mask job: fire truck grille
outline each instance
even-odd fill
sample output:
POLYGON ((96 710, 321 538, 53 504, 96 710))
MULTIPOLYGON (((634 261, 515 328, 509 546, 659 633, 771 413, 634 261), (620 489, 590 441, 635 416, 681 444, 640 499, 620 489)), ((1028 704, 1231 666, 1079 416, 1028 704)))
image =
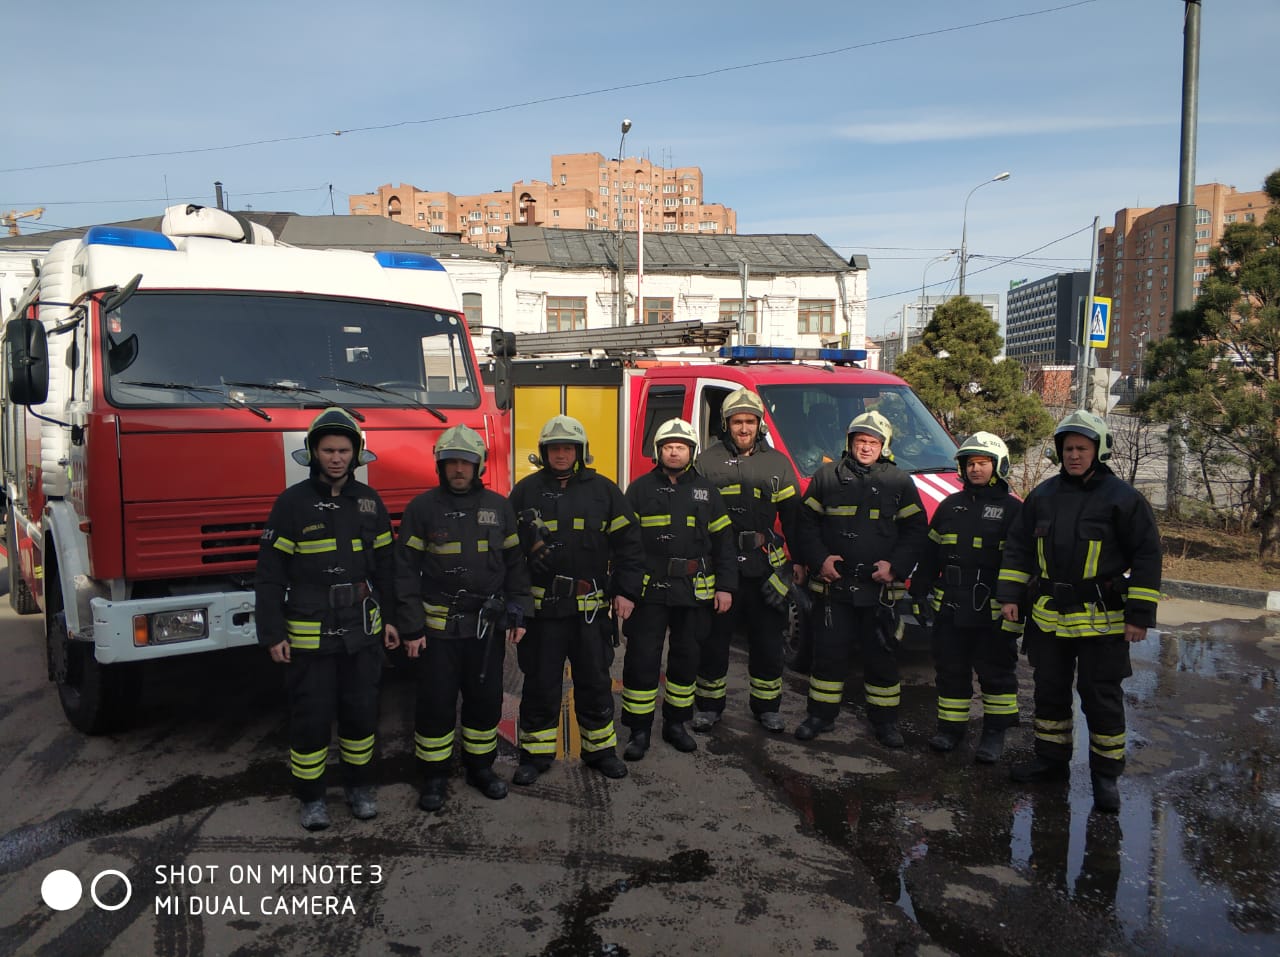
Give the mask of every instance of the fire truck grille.
POLYGON ((201 562, 206 565, 219 565, 235 563, 256 562, 261 535, 266 523, 258 522, 201 525, 201 562))

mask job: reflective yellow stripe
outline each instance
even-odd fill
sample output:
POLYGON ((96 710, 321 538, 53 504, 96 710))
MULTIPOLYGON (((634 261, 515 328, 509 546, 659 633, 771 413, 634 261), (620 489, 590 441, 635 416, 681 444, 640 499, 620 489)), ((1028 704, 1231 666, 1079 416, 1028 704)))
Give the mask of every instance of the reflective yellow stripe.
POLYGON ((482 730, 469 728, 464 725, 462 728, 463 748, 466 753, 474 755, 485 755, 497 750, 497 725, 490 729, 482 730))
POLYGON ((321 625, 320 621, 286 620, 286 634, 291 648, 303 650, 318 650, 320 645, 321 625))
POLYGON ((629 688, 624 686, 621 697, 623 710, 628 713, 640 716, 653 714, 655 710, 656 700, 658 692, 658 688, 640 690, 629 688))
POLYGON ((459 541, 452 542, 436 543, 428 543, 426 547, 426 551, 431 554, 442 555, 462 554, 462 543, 459 541))
POLYGON ((741 485, 736 483, 719 488, 719 490, 722 496, 733 495, 737 495, 741 493, 741 485))
POLYGON ((316 554, 333 551, 337 551, 337 546, 336 539, 331 538, 327 539, 321 539, 299 542, 296 547, 299 554, 316 554))
POLYGON ((341 758, 347 764, 358 766, 368 764, 372 758, 375 739, 374 734, 363 739, 357 740, 346 739, 339 737, 338 741, 341 758))
POLYGON ((455 733, 451 730, 445 735, 438 737, 427 737, 415 732, 414 737, 415 755, 418 759, 428 762, 442 762, 450 759, 455 733))
POLYGON ((363 552, 363 541, 359 539, 351 539, 351 547, 354 552, 363 552))
POLYGON ((449 606, 431 604, 424 601, 425 623, 427 628, 438 631, 446 631, 449 606))
POLYGON ((630 520, 624 515, 619 515, 610 522, 607 527, 607 532, 612 533, 626 527, 630 524, 630 520))
POLYGON ((809 698, 815 702, 840 704, 843 695, 844 681, 827 681, 811 677, 809 683, 809 698))
POLYGON ((410 548, 417 551, 424 551, 424 542, 419 536, 413 535, 408 538, 404 543, 406 547, 410 548))
POLYGON ((717 532, 729 526, 731 521, 727 515, 721 515, 721 516, 713 520, 708 527, 711 532, 717 532))
POLYGON ((1018 712, 1017 697, 1016 693, 1000 694, 989 694, 983 693, 983 714, 995 716, 1016 715, 1018 712))
POLYGON ((301 780, 317 780, 323 775, 328 755, 328 748, 304 754, 291 749, 290 756, 291 772, 292 776, 301 780))
POLYGON ((693 578, 693 588, 695 596, 698 600, 710 599, 714 597, 715 585, 716 580, 714 575, 698 575, 693 578))
POLYGON ((752 698, 762 701, 772 701, 781 697, 782 689, 782 678, 769 680, 750 677, 750 694, 752 698))
POLYGON ((895 518, 901 520, 916 514, 922 512, 921 507, 913 503, 900 509, 896 514, 895 518))
POLYGON ((938 533, 935 528, 930 527, 928 534, 928 538, 932 541, 938 544, 943 543, 943 536, 938 533))
POLYGON ((557 727, 552 727, 535 731, 523 729, 519 732, 518 740, 519 746, 532 755, 554 755, 556 751, 557 727))
POLYGON ((969 698, 948 698, 939 696, 937 700, 937 716, 939 721, 959 723, 968 723, 971 702, 969 698))
POLYGON ((278 537, 274 542, 272 547, 286 554, 293 555, 296 550, 296 544, 290 539, 282 537, 278 537))
POLYGON ((727 679, 723 678, 717 679, 707 679, 699 676, 696 681, 696 692, 698 696, 711 699, 722 699, 726 697, 727 687, 727 679))
POLYGON ((827 515, 833 516, 848 517, 854 516, 858 513, 859 506, 855 505, 834 505, 825 507, 822 511, 827 515))
POLYGON ((788 485, 773 493, 770 500, 775 504, 779 502, 784 501, 797 494, 797 489, 793 485, 788 485))
POLYGON ((487 539, 477 540, 477 551, 481 553, 487 553, 489 550, 489 544, 487 539))
POLYGON ((1047 564, 1044 549, 1044 538, 1037 538, 1036 543, 1037 555, 1041 577, 1048 578, 1047 564))
POLYGON ((822 504, 817 500, 811 497, 806 497, 803 501, 804 505, 813 511, 822 514, 824 511, 822 504))
POLYGON ((644 515, 640 516, 640 523, 642 527, 659 527, 668 526, 672 523, 670 514, 656 514, 654 515, 644 515))
POLYGON ((1098 570, 1098 563, 1100 558, 1102 545, 1101 540, 1089 540, 1084 567, 1083 577, 1086 579, 1096 577, 1098 570))
POLYGON ((1122 732, 1110 735, 1090 733, 1090 751, 1097 754, 1101 757, 1116 760, 1123 760, 1125 753, 1126 733, 1122 732))
POLYGON ((375 537, 373 545, 375 549, 391 545, 393 541, 392 533, 388 530, 375 537))
POLYGON ((1035 730, 1035 737, 1048 743, 1070 746, 1072 742, 1072 722, 1070 718, 1061 720, 1045 719, 1037 717, 1034 722, 1035 730))
MULTIPOLYGON (((944 533, 936 536, 935 540, 940 544, 957 544, 957 533, 944 533)), ((931 538, 936 534, 931 529, 931 538)))
POLYGON ((868 518, 873 521, 879 520, 881 513, 880 509, 876 508, 870 508, 868 511, 868 518))
POLYGON ((595 752, 615 748, 617 741, 614 725, 611 720, 607 725, 598 729, 581 728, 581 748, 583 752, 595 752))
POLYGON ((1046 608, 1048 602, 1052 600, 1052 596, 1041 596, 1036 602, 1032 610, 1032 618, 1043 632, 1062 638, 1093 637, 1108 635, 1122 635, 1124 631, 1124 609, 1111 610, 1100 607, 1095 604, 1086 605, 1083 611, 1063 613, 1046 608))
POLYGON ((983 545, 983 539, 980 537, 974 537, 972 544, 973 549, 981 549, 983 545))
POLYGON ((1160 600, 1161 595, 1159 591, 1152 589, 1134 586, 1130 586, 1127 591, 1126 596, 1126 600, 1135 600, 1156 603, 1160 600))
POLYGON ((901 687, 900 683, 892 686, 875 686, 864 682, 864 688, 867 704, 884 707, 897 707, 900 703, 900 695, 901 687))
POLYGON ((998 575, 998 580, 1011 582, 1019 584, 1025 584, 1029 582, 1031 577, 1028 573, 1009 568, 1001 568, 998 575))

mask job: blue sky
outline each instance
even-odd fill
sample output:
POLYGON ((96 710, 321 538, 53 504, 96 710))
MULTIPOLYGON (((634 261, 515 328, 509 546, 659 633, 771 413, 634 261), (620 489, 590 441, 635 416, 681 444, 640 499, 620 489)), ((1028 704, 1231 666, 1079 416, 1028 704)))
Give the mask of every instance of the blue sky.
MULTIPOLYGON (((390 0, 377 4, 227 0, 218 5, 67 0, 60 4, 6 4, 10 67, 3 88, 7 133, 0 163, 0 210, 47 207, 43 219, 23 231, 155 215, 169 200, 213 202, 213 181, 222 180, 235 207, 327 214, 331 183, 339 213, 348 197, 391 181, 466 194, 507 188, 518 179, 548 179, 551 153, 588 151, 616 155, 622 117, 633 120, 625 153, 704 169, 706 199, 735 208, 741 232, 815 233, 843 254, 866 253, 871 261, 868 331, 894 327, 902 302, 917 299, 927 263, 960 244, 965 197, 973 187, 1008 169, 1013 176, 973 194, 968 210, 969 292, 1003 292, 1010 280, 1088 266, 1089 227, 1096 214, 1109 226, 1117 208, 1172 203, 1177 200, 1183 4, 1180 0, 921 0, 770 3, 705 0, 671 8, 595 2, 449 4, 390 0)), ((1271 71, 1280 37, 1278 0, 1204 0, 1202 18, 1197 183, 1220 181, 1251 191, 1280 163, 1280 118, 1271 71)), ((955 259, 929 266, 930 294, 955 292, 955 259)))

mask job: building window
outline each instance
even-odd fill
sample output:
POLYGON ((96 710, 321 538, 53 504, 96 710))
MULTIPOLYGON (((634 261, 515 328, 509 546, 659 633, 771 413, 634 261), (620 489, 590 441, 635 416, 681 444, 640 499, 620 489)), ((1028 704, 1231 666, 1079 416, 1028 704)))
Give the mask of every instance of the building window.
POLYGON ((551 332, 560 331, 581 330, 586 328, 586 297, 547 297, 547 331, 551 332))
POLYGON ((560 218, 560 209, 554 209, 552 212, 552 218, 560 218))
POLYGON ((677 232, 677 224, 673 223, 663 223, 663 232, 677 232))
POLYGON ((657 298, 645 297, 643 301, 643 323, 650 324, 668 323, 673 321, 673 300, 669 298, 657 298))
POLYGON ((593 220, 597 218, 598 214, 597 209, 593 207, 587 209, 587 218, 593 220))
POLYGON ((755 333, 759 331, 757 321, 757 301, 748 299, 746 303, 745 313, 742 309, 742 299, 721 299, 719 305, 719 321, 741 323, 740 331, 747 333, 755 333))
POLYGON ((663 193, 677 193, 677 186, 674 184, 664 184, 663 189, 663 193))
POLYGON ((503 219, 506 221, 510 221, 511 217, 511 213, 506 211, 503 215, 503 219))
POLYGON ((682 205, 689 206, 696 205, 696 201, 694 197, 682 197, 682 205))
POLYGON ((421 221, 425 220, 425 214, 421 211, 417 213, 417 218, 420 222, 421 221))
POLYGON ((1195 238, 1198 240, 1201 239, 1210 239, 1210 230, 1206 229, 1197 229, 1195 238))
POLYGON ((488 232, 492 234, 499 234, 503 233, 504 229, 501 225, 490 225, 488 228, 488 232))
POLYGON ((1237 218, 1236 214, 1233 213, 1224 215, 1224 223, 1228 224, 1235 223, 1237 218))
POLYGON ((482 225, 478 226, 474 226, 470 227, 470 235, 476 236, 483 235, 484 231, 484 227, 482 225))
POLYGON ((444 233, 444 228, 443 224, 434 224, 430 226, 430 231, 434 233, 444 233))
POLYGON ((475 221, 480 221, 484 215, 479 211, 474 211, 469 214, 469 219, 474 222, 475 221))
POLYGON ((560 176, 560 185, 563 186, 567 184, 567 175, 562 173, 560 176))
POLYGON ((464 292, 461 297, 466 321, 469 330, 475 332, 479 330, 483 323, 482 308, 482 294, 473 292, 464 292))
POLYGON ((609 196, 609 188, 606 184, 599 187, 599 195, 605 197, 609 196))
POLYGON ((1211 221, 1211 214, 1209 210, 1201 209, 1197 209, 1196 221, 1196 225, 1208 225, 1211 221))
POLYGON ((1245 213, 1245 222, 1255 222, 1255 214, 1251 212, 1247 212, 1249 213, 1245 213))
POLYGON ((801 334, 834 334, 834 300, 800 300, 798 312, 798 324, 797 331, 801 334))

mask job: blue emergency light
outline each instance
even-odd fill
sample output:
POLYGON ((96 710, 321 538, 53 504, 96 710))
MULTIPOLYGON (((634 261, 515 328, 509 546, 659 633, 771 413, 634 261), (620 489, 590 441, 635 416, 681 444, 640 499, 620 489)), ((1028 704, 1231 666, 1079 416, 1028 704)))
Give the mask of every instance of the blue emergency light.
POLYGON ((719 357, 735 361, 786 361, 809 360, 825 361, 840 364, 846 364, 865 360, 867 356, 866 350, 826 348, 811 349, 805 348, 766 346, 726 346, 720 348, 718 352, 719 357))
POLYGON ((88 228, 83 240, 86 245, 104 245, 159 250, 176 251, 176 247, 168 237, 158 232, 124 227, 99 225, 88 228))
POLYGON ((387 251, 376 251, 374 255, 375 260, 385 268, 407 269, 437 271, 445 271, 439 261, 433 257, 425 254, 409 252, 387 251))

